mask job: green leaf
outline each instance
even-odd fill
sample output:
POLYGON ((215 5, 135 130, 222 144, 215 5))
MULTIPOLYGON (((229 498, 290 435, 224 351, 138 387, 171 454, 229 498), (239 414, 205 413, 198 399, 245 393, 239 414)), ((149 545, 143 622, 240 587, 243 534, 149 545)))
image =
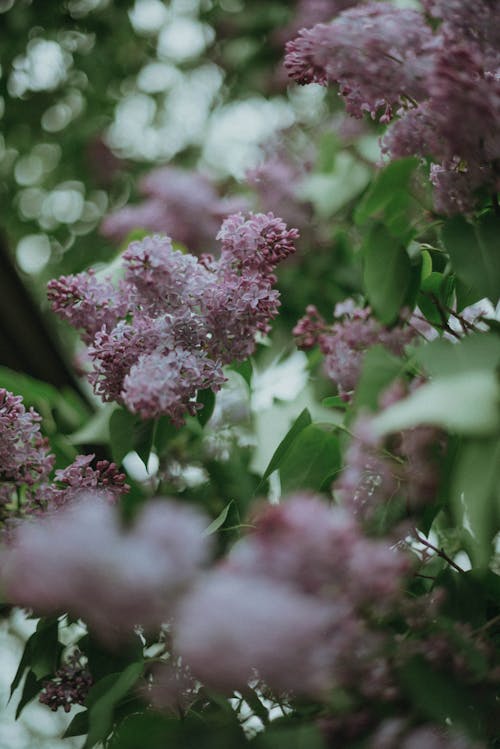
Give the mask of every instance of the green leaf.
POLYGON ((409 257, 403 245, 389 233, 383 225, 377 225, 370 231, 364 246, 364 280, 367 297, 374 312, 383 324, 391 324, 396 320, 410 290, 412 279, 412 265, 409 257))
POLYGON ((400 671, 401 683, 416 708, 420 710, 423 716, 428 719, 434 719, 441 723, 448 719, 456 726, 460 726, 473 735, 477 734, 480 720, 474 698, 461 684, 454 681, 448 673, 441 673, 433 670, 431 666, 419 657, 415 657, 406 664, 400 671))
POLYGON ((114 411, 111 415, 109 422, 109 432, 112 455, 114 462, 120 465, 126 455, 134 449, 134 442, 135 438, 134 429, 137 420, 136 416, 132 414, 123 407, 114 411))
POLYGON ((442 339, 437 339, 414 349, 414 355, 416 359, 432 377, 439 377, 481 370, 495 370, 500 364, 500 338, 492 333, 478 333, 466 335, 460 342, 453 342, 442 339))
POLYGON ((14 693, 20 682, 25 670, 29 667, 36 678, 41 679, 55 672, 58 662, 61 650, 61 646, 58 640, 58 620, 53 618, 48 618, 39 620, 36 630, 27 641, 25 647, 19 666, 11 685, 10 697, 14 693))
POLYGON ((500 294, 500 216, 490 213, 483 216, 473 225, 461 216, 452 217, 443 225, 442 236, 443 243, 450 257, 453 268, 457 276, 465 286, 469 286, 476 292, 479 297, 487 297, 496 303, 500 294))
POLYGON ((425 281, 432 273, 432 257, 429 251, 423 249, 421 253, 422 258, 421 275, 421 282, 425 281))
POLYGON ((204 715, 206 720, 190 715, 183 720, 169 718, 149 711, 139 715, 132 715, 126 718, 119 726, 109 744, 110 749, 243 749, 247 744, 241 728, 235 721, 228 723, 226 716, 217 715, 213 716, 205 708, 204 715))
POLYGON ((367 222, 371 218, 375 217, 383 221, 400 235, 401 230, 408 232, 408 220, 407 215, 411 197, 408 192, 409 181, 418 165, 418 158, 408 158, 392 162, 379 172, 369 189, 358 204, 354 216, 356 224, 361 225, 367 222))
MULTIPOLYGON (((442 317, 438 308, 439 303, 443 308, 450 307, 453 301, 454 283, 453 278, 438 272, 432 272, 422 281, 420 291, 417 297, 418 305, 428 321, 432 324, 438 325, 442 323, 442 317)), ((445 312, 445 319, 449 318, 449 313, 445 312)))
POLYGON ((173 730, 179 730, 180 721, 149 711, 142 713, 129 716, 120 723, 109 744, 109 749, 145 749, 145 737, 147 737, 147 749, 165 749, 170 745, 173 749, 177 744, 169 744, 173 730))
POLYGON ((113 725, 113 715, 115 707, 130 691, 142 674, 144 665, 141 661, 129 665, 122 673, 109 675, 92 687, 87 697, 86 703, 88 707, 89 732, 83 749, 90 749, 97 743, 104 740, 110 733, 113 725))
POLYGON ((323 399, 322 402, 322 406, 326 408, 335 408, 345 410, 348 405, 340 396, 330 396, 323 399))
POLYGON ((202 404, 203 408, 197 413, 198 420, 202 427, 206 426, 212 415, 214 410, 216 399, 214 392, 210 389, 199 390, 197 394, 197 402, 202 404))
POLYGON ((327 479, 332 477, 340 469, 341 461, 338 438, 330 425, 311 424, 301 431, 287 451, 279 467, 282 491, 286 493, 301 489, 321 490, 327 479))
POLYGON ((312 419, 308 410, 306 407, 300 414, 275 451, 262 477, 262 479, 257 489, 258 490, 269 476, 279 467, 286 453, 300 433, 308 426, 312 423, 312 419))
POLYGON ((154 446, 158 455, 162 456, 165 452, 172 439, 178 434, 179 428, 174 425, 168 416, 162 416, 157 420, 156 431, 154 437, 154 446))
POLYGON ((253 367, 251 358, 249 358, 240 363, 234 364, 228 368, 239 374, 245 381, 250 388, 251 384, 253 373, 253 367))
POLYGON ((354 398, 354 405, 356 410, 363 407, 375 411, 378 407, 379 396, 404 369, 404 365, 402 361, 393 355, 382 345, 376 345, 367 351, 363 358, 362 367, 354 398))
POLYGON ((420 387, 409 396, 391 406, 374 419, 373 426, 379 436, 424 424, 434 425, 465 435, 489 435, 497 431, 500 426, 500 393, 499 384, 495 373, 485 370, 454 374, 433 381, 420 387))
POLYGON ((497 514, 495 491, 500 477, 500 440, 495 439, 469 440, 465 441, 460 449, 452 482, 451 494, 454 512, 459 528, 466 524, 472 535, 472 542, 468 551, 475 566, 486 567, 493 552, 492 541, 499 529, 497 514))
POLYGON ((63 738, 68 738, 78 736, 87 735, 89 726, 88 723, 88 710, 84 710, 76 714, 68 726, 62 737, 63 738))
POLYGON ((283 728, 276 726, 272 726, 267 730, 257 736, 250 746, 256 749, 325 749, 326 745, 323 737, 319 729, 313 725, 298 725, 294 727, 283 728))
POLYGON ((147 470, 150 455, 154 443, 156 427, 156 420, 141 421, 139 418, 136 422, 134 429, 134 446, 135 450, 143 462, 147 470))
POLYGON ((32 670, 29 670, 26 677, 21 698, 16 709, 15 718, 18 719, 26 705, 30 702, 41 692, 43 680, 38 680, 36 676, 32 670))
POLYGON ((56 388, 49 384, 26 375, 9 369, 5 367, 0 367, 0 386, 15 393, 23 397, 25 404, 34 405, 42 401, 54 406, 58 405, 61 398, 61 394, 56 388))
POLYGON ((211 535, 217 531, 218 529, 222 527, 226 520, 231 506, 233 503, 232 499, 224 508, 220 514, 215 518, 205 530, 203 534, 205 536, 211 535))
POLYGON ((89 445, 108 444, 109 440, 109 423, 111 415, 116 409, 116 405, 112 404, 108 404, 97 411, 81 429, 67 437, 71 443, 77 445, 89 445))
POLYGON ((135 450, 147 468, 149 458, 155 438, 156 420, 143 420, 138 416, 131 413, 126 408, 119 408, 112 413, 109 423, 109 431, 113 460, 119 464, 128 453, 135 450))

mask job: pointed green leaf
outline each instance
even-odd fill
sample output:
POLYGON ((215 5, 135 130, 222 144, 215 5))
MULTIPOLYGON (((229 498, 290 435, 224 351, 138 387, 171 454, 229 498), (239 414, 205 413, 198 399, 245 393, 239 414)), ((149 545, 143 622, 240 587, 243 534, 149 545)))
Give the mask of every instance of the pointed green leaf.
POLYGON ((495 304, 500 295, 500 217, 490 213, 480 218, 476 224, 471 224, 463 216, 457 216, 450 219, 444 224, 442 231, 443 243, 450 257, 453 268, 457 276, 465 286, 469 286, 476 292, 479 297, 489 297, 495 304))
POLYGON ((205 536, 211 535, 217 531, 218 529, 222 527, 226 520, 231 506, 233 503, 232 499, 224 508, 220 514, 210 524, 205 530, 203 534, 205 536))
POLYGON ((284 493, 290 492, 300 489, 320 490, 328 479, 332 477, 340 468, 341 462, 338 438, 329 425, 311 424, 301 431, 286 453, 279 467, 281 486, 284 493))
POLYGON ((278 446, 273 455, 268 466, 263 474, 261 482, 258 488, 262 485, 267 478, 278 468, 286 453, 302 430, 312 423, 311 417, 308 410, 304 409, 297 418, 291 428, 278 446))
POLYGON ((376 316, 385 324, 391 324, 396 320, 410 290, 412 279, 412 264, 404 246, 390 234, 384 226, 378 224, 370 232, 364 245, 364 279, 367 297, 376 316))

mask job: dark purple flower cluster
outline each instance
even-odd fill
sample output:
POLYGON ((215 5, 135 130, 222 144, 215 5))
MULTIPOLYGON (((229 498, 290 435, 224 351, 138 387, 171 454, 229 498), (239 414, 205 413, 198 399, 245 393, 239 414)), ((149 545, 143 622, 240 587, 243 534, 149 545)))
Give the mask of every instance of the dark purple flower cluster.
POLYGON ((342 13, 330 24, 318 24, 311 29, 303 29, 297 39, 288 43, 285 64, 292 78, 302 84, 314 82, 322 84, 338 83, 349 114, 359 117, 368 112, 374 117, 382 112, 381 121, 386 122, 392 118, 393 111, 399 107, 402 97, 418 101, 425 93, 424 83, 432 37, 432 33, 421 14, 415 11, 398 9, 389 3, 372 2, 364 6, 352 8, 342 13))
POLYGON ((417 334, 417 330, 409 324, 400 324, 392 328, 385 327, 372 316, 370 308, 360 308, 351 300, 347 300, 335 306, 334 315, 337 321, 332 325, 327 325, 325 320, 318 312, 314 305, 309 305, 306 310, 306 314, 298 323, 294 329, 297 345, 304 350, 310 348, 317 344, 325 357, 324 366, 327 375, 336 385, 340 394, 345 400, 349 400, 360 376, 363 357, 367 350, 377 344, 382 345, 395 355, 401 355, 404 351, 405 346, 411 342, 417 334))
POLYGON ((97 460, 95 468, 90 467, 95 455, 79 455, 67 468, 56 471, 54 481, 49 485, 40 489, 38 493, 42 503, 50 510, 60 508, 69 502, 73 502, 86 494, 97 494, 105 500, 111 502, 117 501, 121 495, 127 493, 129 488, 125 482, 126 478, 125 474, 119 471, 116 465, 106 460, 97 460))
POLYGON ((224 221, 217 237, 221 242, 221 253, 218 261, 207 255, 199 258, 174 249, 169 238, 156 235, 131 244, 123 256, 124 278, 114 286, 110 278, 100 280, 91 272, 63 278, 49 283, 49 296, 53 309, 74 326, 82 329, 93 365, 89 378, 96 392, 106 401, 119 401, 146 419, 165 414, 176 424, 182 424, 184 414, 194 414, 199 406, 196 402, 197 391, 209 388, 217 391, 224 381, 222 365, 248 357, 254 350, 256 332, 269 332, 269 321, 277 315, 280 294, 273 288, 277 264, 294 252, 298 231, 287 227, 285 223, 271 213, 250 215, 234 214, 224 221), (108 316, 104 318, 101 300, 108 298, 108 316))
POLYGON ((146 197, 142 203, 124 207, 107 216, 101 227, 101 232, 107 237, 118 242, 126 238, 129 233, 136 229, 143 229, 149 232, 167 234, 176 241, 188 247, 194 252, 206 250, 211 244, 222 219, 234 212, 245 208, 245 202, 238 198, 221 199, 214 185, 205 175, 170 166, 154 170, 142 178, 139 184, 139 191, 146 197))
POLYGON ((44 681, 42 691, 39 697, 39 701, 48 706, 54 713, 61 706, 66 713, 70 711, 73 705, 83 705, 93 681, 92 677, 86 666, 82 662, 82 655, 77 649, 68 659, 66 663, 59 668, 52 679, 44 681))
POLYGON ((443 213, 470 211, 475 201, 475 192, 479 187, 495 191, 500 187, 499 159, 500 87, 498 72, 500 65, 500 10, 497 4, 483 0, 479 3, 426 0, 426 10, 441 21, 435 31, 428 25, 424 15, 416 11, 397 8, 386 2, 374 2, 342 12, 331 24, 321 24, 302 30, 297 38, 288 44, 285 64, 291 76, 299 83, 338 83, 350 114, 359 117, 366 112, 386 123, 398 117, 383 139, 383 149, 392 158, 414 155, 434 159, 431 178, 436 190, 436 207, 443 213))
POLYGON ((42 418, 31 408, 27 411, 21 398, 0 387, 0 482, 9 482, 13 485, 26 485, 31 486, 45 479, 51 471, 53 464, 53 457, 49 452, 48 441, 42 436, 39 425, 42 418))
POLYGON ((48 440, 41 435, 40 428, 41 416, 32 408, 26 410, 22 398, 0 388, 0 461, 1 465, 0 492, 1 520, 7 523, 1 530, 6 540, 15 525, 23 516, 50 513, 74 501, 91 492, 106 501, 113 502, 129 490, 124 474, 119 472, 115 464, 105 460, 97 461, 95 468, 90 467, 95 455, 80 455, 65 469, 56 471, 53 480, 50 476, 56 457, 50 452, 48 440))

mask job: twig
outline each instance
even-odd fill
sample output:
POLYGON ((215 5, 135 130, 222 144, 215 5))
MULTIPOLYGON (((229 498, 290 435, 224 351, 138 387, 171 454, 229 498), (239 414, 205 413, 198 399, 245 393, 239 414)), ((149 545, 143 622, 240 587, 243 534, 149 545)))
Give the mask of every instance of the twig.
POLYGON ((416 528, 413 528, 416 539, 426 547, 434 551, 439 557, 443 559, 451 566, 457 571, 461 573, 465 573, 465 570, 464 570, 450 558, 442 548, 440 549, 423 537, 421 536, 416 528))

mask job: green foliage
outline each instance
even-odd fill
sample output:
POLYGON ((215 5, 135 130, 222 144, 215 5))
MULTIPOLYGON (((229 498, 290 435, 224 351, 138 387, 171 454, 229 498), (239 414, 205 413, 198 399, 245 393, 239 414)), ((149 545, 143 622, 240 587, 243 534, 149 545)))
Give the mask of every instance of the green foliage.
POLYGON ((129 664, 122 672, 107 675, 92 687, 86 701, 88 709, 88 733, 83 749, 90 749, 108 736, 112 728, 114 711, 119 703, 127 696, 142 674, 144 666, 143 661, 129 664))
POLYGON ((488 297, 495 302, 500 295, 500 217, 494 214, 484 214, 474 225, 470 223, 463 217, 459 216, 450 219, 443 225, 442 236, 443 243, 449 255, 455 273, 465 286, 471 289, 477 299, 488 297))
POLYGON ((11 685, 10 697, 11 697, 19 685, 26 670, 28 670, 22 693, 16 712, 18 718, 24 707, 40 692, 43 679, 54 673, 57 668, 62 648, 58 640, 58 618, 48 618, 39 620, 36 630, 27 641, 24 650, 20 663, 11 685))
POLYGON ((367 297, 374 312, 383 324, 390 324, 395 322, 403 306, 408 303, 413 291, 412 277, 413 273, 412 264, 404 246, 400 240, 391 235, 385 226, 380 224, 374 226, 366 237, 364 248, 364 283, 367 297))
POLYGON ((278 446, 271 459, 262 477, 263 483, 273 472, 279 468, 286 454, 302 431, 312 423, 311 417, 308 410, 304 409, 300 414, 286 435, 278 446))
POLYGON ((331 425, 310 424, 301 431, 290 445, 279 464, 279 473, 283 492, 288 493, 301 489, 320 490, 327 487, 340 468, 341 463, 339 443, 338 438, 331 425))

